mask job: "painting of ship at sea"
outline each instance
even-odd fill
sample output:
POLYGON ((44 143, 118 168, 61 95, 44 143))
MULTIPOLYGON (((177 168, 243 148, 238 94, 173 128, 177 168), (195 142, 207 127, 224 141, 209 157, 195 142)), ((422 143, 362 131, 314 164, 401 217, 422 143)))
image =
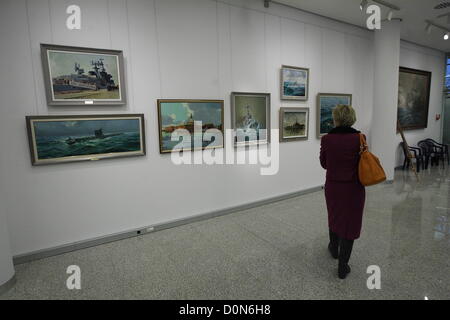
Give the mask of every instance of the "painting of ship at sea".
POLYGON ((41 50, 48 105, 72 105, 77 104, 81 105, 96 104, 123 104, 126 102, 124 81, 123 58, 123 51, 62 46, 41 44, 41 50))

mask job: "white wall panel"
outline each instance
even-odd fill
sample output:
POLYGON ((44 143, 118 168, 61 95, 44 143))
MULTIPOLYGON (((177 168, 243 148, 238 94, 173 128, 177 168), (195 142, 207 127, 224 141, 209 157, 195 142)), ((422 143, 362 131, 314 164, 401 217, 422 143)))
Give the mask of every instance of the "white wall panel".
POLYGON ((282 18, 281 21, 281 44, 282 60, 282 64, 291 66, 304 67, 305 55, 306 48, 305 45, 305 25, 302 23, 295 20, 282 18))
POLYGON ((49 0, 52 37, 54 42, 63 45, 70 45, 99 48, 110 48, 111 44, 111 32, 108 8, 108 0, 98 0, 94 1, 88 0, 49 0), (78 5, 81 9, 81 30, 70 30, 66 28, 66 22, 68 15, 66 10, 69 5, 78 5))
POLYGON ((232 68, 233 91, 254 92, 265 92, 268 88, 266 87, 265 60, 265 39, 264 14, 259 12, 235 7, 231 7, 231 17, 230 21, 231 31, 232 68))
POLYGON ((218 56, 217 33, 217 17, 216 2, 207 0, 186 0, 182 1, 172 0, 161 0, 156 2, 161 73, 162 95, 166 98, 216 98, 218 94, 218 56))
POLYGON ((329 93, 351 93, 349 92, 345 92, 346 86, 346 72, 345 68, 346 64, 346 38, 345 34, 330 30, 323 30, 322 39, 322 44, 323 48, 322 53, 323 64, 322 75, 322 92, 329 93))

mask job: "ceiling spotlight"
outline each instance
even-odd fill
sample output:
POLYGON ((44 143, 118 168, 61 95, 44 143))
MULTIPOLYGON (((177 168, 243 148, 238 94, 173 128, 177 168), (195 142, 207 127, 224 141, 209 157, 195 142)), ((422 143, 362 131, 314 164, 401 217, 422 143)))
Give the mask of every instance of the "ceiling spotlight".
POLYGON ((368 0, 362 0, 360 5, 360 9, 362 12, 367 5, 368 3, 368 0))
POLYGON ((389 21, 391 21, 393 16, 393 12, 391 9, 388 14, 387 19, 389 21))
POLYGON ((447 32, 444 36, 444 40, 448 40, 449 38, 449 32, 447 32))

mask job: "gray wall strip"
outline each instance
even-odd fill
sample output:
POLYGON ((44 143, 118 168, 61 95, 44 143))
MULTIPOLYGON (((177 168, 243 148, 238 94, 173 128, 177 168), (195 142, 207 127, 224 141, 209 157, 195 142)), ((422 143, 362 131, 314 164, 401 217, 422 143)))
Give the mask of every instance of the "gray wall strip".
POLYGON ((9 290, 15 285, 16 281, 16 278, 15 274, 12 278, 5 283, 1 285, 0 286, 0 295, 4 294, 5 293, 9 290))
POLYGON ((208 219, 244 210, 261 206, 310 193, 320 191, 324 186, 318 186, 312 188, 285 194, 245 204, 205 213, 181 219, 128 231, 95 238, 55 247, 15 256, 12 258, 15 265, 49 257, 91 247, 128 238, 142 235, 147 233, 154 232, 208 219))

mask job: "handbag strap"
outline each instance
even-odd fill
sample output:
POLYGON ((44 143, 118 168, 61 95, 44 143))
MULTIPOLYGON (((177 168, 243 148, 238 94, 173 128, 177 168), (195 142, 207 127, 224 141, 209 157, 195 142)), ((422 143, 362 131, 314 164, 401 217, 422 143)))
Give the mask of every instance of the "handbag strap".
POLYGON ((368 151, 368 146, 364 136, 362 133, 359 133, 360 141, 360 153, 358 154, 362 154, 364 152, 368 151))

